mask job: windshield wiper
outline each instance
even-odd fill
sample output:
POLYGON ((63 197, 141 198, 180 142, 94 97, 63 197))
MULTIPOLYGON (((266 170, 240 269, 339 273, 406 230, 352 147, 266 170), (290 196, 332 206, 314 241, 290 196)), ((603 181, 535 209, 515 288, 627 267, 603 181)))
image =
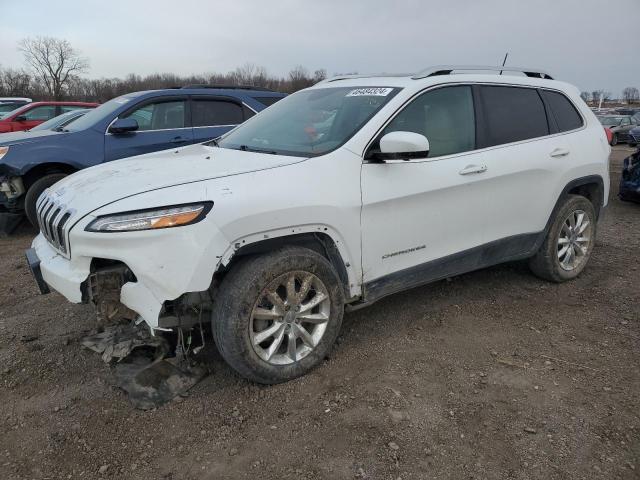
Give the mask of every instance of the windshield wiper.
POLYGON ((252 147, 250 147, 246 145, 239 145, 239 150, 252 152, 269 154, 276 155, 277 155, 277 152, 272 150, 263 149, 252 147))
POLYGON ((204 145, 209 146, 219 147, 218 141, 215 139, 211 139, 211 140, 205 143, 204 145))

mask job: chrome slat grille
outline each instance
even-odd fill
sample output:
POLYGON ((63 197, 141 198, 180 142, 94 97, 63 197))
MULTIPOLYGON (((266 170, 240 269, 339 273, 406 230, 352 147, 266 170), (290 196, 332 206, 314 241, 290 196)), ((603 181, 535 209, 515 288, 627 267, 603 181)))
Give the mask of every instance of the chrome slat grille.
POLYGON ((38 200, 36 204, 36 210, 40 231, 43 235, 53 247, 65 255, 68 253, 67 244, 67 233, 64 227, 71 216, 71 211, 67 210, 65 206, 58 203, 44 192, 38 200))

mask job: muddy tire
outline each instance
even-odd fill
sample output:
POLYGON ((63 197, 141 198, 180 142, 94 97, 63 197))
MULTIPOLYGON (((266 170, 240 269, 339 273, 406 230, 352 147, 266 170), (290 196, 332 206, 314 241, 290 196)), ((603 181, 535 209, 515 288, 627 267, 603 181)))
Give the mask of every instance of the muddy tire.
POLYGON ((578 195, 569 195, 557 211, 544 241, 537 252, 529 261, 530 268, 535 275, 543 279, 558 283, 576 278, 583 270, 589 259, 595 244, 596 230, 596 214, 592 203, 585 197, 578 195))
POLYGON ((68 175, 60 173, 58 174, 49 174, 39 179, 32 184, 26 192, 24 206, 26 216, 30 223, 37 229, 39 229, 36 211, 36 204, 39 197, 43 192, 45 190, 68 175))
POLYGON ((272 384, 284 382, 305 374, 322 362, 329 353, 340 331, 344 309, 344 293, 338 276, 329 261, 315 251, 298 247, 285 247, 269 253, 241 259, 224 278, 215 297, 212 315, 212 329, 217 347, 225 361, 242 376, 257 383, 272 384))

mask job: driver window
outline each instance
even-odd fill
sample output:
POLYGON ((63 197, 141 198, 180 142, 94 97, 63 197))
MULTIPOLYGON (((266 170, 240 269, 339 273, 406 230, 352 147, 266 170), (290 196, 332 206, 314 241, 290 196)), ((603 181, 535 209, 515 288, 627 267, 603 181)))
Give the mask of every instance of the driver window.
POLYGON ((470 86, 452 86, 429 91, 416 98, 403 111, 398 114, 384 130, 382 135, 396 131, 406 131, 418 133, 426 136, 430 145, 429 158, 469 151, 475 149, 475 118, 472 92, 470 86))

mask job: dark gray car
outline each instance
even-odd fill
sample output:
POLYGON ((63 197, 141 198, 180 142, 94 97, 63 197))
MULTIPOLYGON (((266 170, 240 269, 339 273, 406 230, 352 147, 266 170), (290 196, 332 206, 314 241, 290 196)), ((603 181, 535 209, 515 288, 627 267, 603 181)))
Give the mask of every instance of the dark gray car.
POLYGON ((612 131, 613 135, 611 142, 611 145, 615 145, 620 142, 626 143, 630 140, 629 133, 631 130, 639 125, 638 121, 635 117, 628 115, 608 115, 604 116, 597 116, 603 126, 607 127, 612 131))

